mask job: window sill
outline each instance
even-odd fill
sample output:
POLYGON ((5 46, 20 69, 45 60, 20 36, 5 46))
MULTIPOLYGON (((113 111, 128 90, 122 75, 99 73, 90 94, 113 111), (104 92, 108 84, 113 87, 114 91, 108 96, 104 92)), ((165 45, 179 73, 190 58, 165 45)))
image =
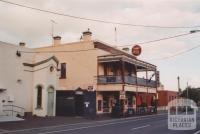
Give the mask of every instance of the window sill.
POLYGON ((35 108, 35 110, 43 110, 43 108, 42 107, 39 107, 35 108))
POLYGON ((61 79, 67 79, 63 77, 64 78, 58 78, 61 79))

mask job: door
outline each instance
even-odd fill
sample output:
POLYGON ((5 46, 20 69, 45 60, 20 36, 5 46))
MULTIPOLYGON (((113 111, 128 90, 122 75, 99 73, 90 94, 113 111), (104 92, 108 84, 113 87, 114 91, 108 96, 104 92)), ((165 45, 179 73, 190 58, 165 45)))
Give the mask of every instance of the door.
POLYGON ((47 111, 47 115, 50 116, 54 116, 54 89, 53 88, 49 88, 48 91, 48 100, 47 111))
POLYGON ((79 95, 80 94, 77 95, 76 93, 75 98, 75 111, 77 116, 83 116, 84 114, 84 95, 83 94, 79 95))
POLYGON ((75 114, 75 105, 74 96, 74 92, 70 91, 56 91, 56 116, 74 116, 75 114))
MULTIPOLYGON (((84 95, 84 103, 85 101, 84 110, 84 116, 89 117, 95 117, 96 115, 96 92, 94 91, 88 91, 90 92, 85 92, 84 95)), ((101 104, 98 105, 102 106, 102 103, 103 102, 100 102, 101 104)))

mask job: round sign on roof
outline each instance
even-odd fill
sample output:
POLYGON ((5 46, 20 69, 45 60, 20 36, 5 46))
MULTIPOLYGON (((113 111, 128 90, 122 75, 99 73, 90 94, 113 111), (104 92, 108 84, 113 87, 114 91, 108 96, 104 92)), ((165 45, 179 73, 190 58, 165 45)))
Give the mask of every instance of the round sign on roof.
POLYGON ((135 56, 139 56, 140 55, 142 50, 140 46, 138 45, 136 45, 132 47, 132 54, 135 56))

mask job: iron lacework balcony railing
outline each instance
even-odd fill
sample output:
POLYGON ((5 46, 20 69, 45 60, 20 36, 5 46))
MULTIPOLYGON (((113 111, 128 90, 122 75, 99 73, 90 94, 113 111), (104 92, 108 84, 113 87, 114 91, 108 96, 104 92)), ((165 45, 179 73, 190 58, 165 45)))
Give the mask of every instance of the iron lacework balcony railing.
MULTIPOLYGON (((124 80, 125 84, 130 84, 135 85, 137 84, 139 86, 151 87, 156 88, 156 81, 151 80, 147 80, 143 78, 139 78, 132 76, 124 76, 124 80)), ((111 75, 107 76, 101 75, 102 76, 97 76, 97 80, 98 84, 122 84, 123 82, 122 77, 120 76, 115 76, 111 75)))

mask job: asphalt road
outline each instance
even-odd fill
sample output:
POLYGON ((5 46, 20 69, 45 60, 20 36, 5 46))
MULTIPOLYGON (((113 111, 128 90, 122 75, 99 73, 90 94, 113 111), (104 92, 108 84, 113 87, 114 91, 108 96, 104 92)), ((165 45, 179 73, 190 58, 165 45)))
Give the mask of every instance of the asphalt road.
POLYGON ((0 134, 200 134, 199 120, 200 118, 197 119, 198 123, 197 128, 196 130, 189 130, 185 131, 175 130, 168 130, 167 125, 167 115, 165 114, 161 114, 159 115, 152 115, 137 117, 124 118, 120 119, 116 119, 100 121, 95 121, 80 123, 64 125, 54 126, 44 127, 31 129, 27 129, 14 131, 0 131, 0 134))

